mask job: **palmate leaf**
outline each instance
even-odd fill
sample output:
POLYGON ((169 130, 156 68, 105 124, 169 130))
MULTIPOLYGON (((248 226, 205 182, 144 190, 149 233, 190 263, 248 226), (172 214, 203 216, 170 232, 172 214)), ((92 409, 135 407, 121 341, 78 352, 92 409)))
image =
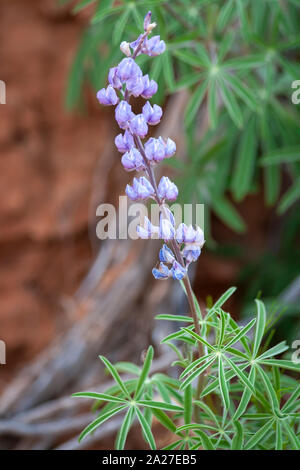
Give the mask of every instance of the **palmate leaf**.
POLYGON ((228 113, 235 124, 236 124, 238 128, 242 128, 243 126, 243 116, 239 105, 234 95, 229 89, 227 86, 225 81, 221 78, 218 81, 219 86, 225 107, 227 109, 228 113))
POLYGON ((113 416, 118 413, 122 411, 126 408, 127 408, 127 405, 123 405, 107 412, 107 413, 103 414, 98 418, 96 419, 85 428, 82 432, 79 437, 79 442, 88 435, 96 430, 100 425, 113 416))
POLYGON ((215 197, 212 201, 212 206, 215 212, 220 219, 228 226, 238 233, 244 233, 246 229, 246 225, 244 221, 240 215, 230 201, 224 197, 215 197))
POLYGON ((230 406, 229 390, 228 386, 228 382, 226 381, 226 377, 224 372, 224 368, 223 361, 221 355, 218 358, 218 368, 219 384, 221 395, 225 410, 227 410, 230 406))
POLYGON ((125 385, 121 379, 116 368, 111 364, 109 360, 102 356, 98 356, 105 365, 116 382, 119 386, 120 388, 127 397, 130 398, 130 395, 125 385))
POLYGON ((282 423, 288 436, 291 446, 294 450, 300 450, 300 440, 295 433, 293 428, 285 419, 282 423))
POLYGON ((262 301, 256 299, 257 315, 256 327, 254 340, 252 354, 253 359, 257 356, 265 330, 266 322, 266 312, 265 307, 262 301))
POLYGON ((231 448, 233 450, 241 450, 243 449, 244 437, 244 433, 243 428, 240 422, 239 421, 235 421, 233 422, 235 429, 235 434, 232 441, 231 448))
POLYGON ((144 435, 149 445, 152 450, 156 449, 156 446, 154 438, 150 427, 147 421, 143 415, 137 407, 135 410, 139 421, 141 425, 144 435))
POLYGON ((250 439, 249 439, 244 448, 244 450, 249 450, 256 446, 259 443, 265 438, 269 431, 272 427, 274 423, 275 422, 273 418, 266 422, 250 439))
POLYGON ((188 386, 200 375, 216 360, 215 356, 214 356, 206 362, 200 367, 193 371, 184 381, 181 385, 180 388, 183 390, 188 386))
POLYGON ((153 357, 154 351, 152 346, 151 345, 148 349, 146 357, 144 363, 137 385, 134 397, 135 400, 139 400, 140 397, 142 393, 144 384, 150 370, 151 365, 153 357))
POLYGON ((184 117, 184 121, 186 126, 189 126, 193 121, 203 100, 208 84, 208 79, 205 79, 196 89, 195 91, 190 98, 186 107, 184 117))
POLYGON ((119 430, 116 441, 116 450, 123 450, 124 448, 128 433, 132 423, 132 420, 134 416, 135 409, 132 405, 128 410, 126 414, 120 429, 119 430))
POLYGON ((243 199, 249 192, 251 187, 255 166, 257 148, 256 129, 256 120, 254 116, 252 116, 245 127, 245 129, 242 134, 238 151, 238 158, 237 158, 233 176, 232 187, 233 194, 236 200, 239 201, 243 199))
POLYGON ((103 394, 105 393, 87 392, 80 392, 72 394, 72 397, 76 397, 91 398, 104 401, 119 403, 126 403, 126 400, 111 395, 103 394))

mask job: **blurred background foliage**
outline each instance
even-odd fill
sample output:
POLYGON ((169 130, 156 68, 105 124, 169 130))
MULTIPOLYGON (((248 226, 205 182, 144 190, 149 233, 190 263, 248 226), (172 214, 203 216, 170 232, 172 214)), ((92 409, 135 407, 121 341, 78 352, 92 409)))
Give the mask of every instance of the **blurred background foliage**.
MULTIPOLYGON (((285 311, 281 334, 291 339, 299 331, 290 317, 298 318, 300 309, 281 306, 278 296, 299 275, 300 261, 299 237, 300 159, 300 106, 292 103, 292 81, 300 79, 299 55, 300 51, 300 0, 175 0, 168 2, 161 0, 136 1, 84 0, 76 3, 74 13, 93 5, 90 24, 83 34, 71 69, 66 96, 66 106, 70 109, 83 105, 83 86, 88 81, 96 91, 106 84, 107 70, 122 58, 118 45, 122 40, 131 41, 139 35, 144 14, 151 8, 158 32, 167 44, 167 51, 153 61, 145 56, 137 58, 145 71, 159 83, 159 91, 152 100, 161 104, 165 103, 168 96, 182 89, 189 91, 183 118, 186 143, 186 156, 167 161, 176 171, 182 201, 204 203, 206 208, 206 235, 210 249, 224 256, 246 260, 238 281, 244 288, 244 311, 260 290, 264 298, 268 298, 271 310, 285 311), (280 218, 279 241, 274 245, 267 246, 263 255, 254 255, 250 261, 244 248, 214 242, 208 228, 211 214, 217 217, 234 232, 245 233, 249 227, 238 206, 247 196, 263 192, 263 200, 266 207, 273 207, 280 218)), ((60 0, 65 4, 72 0, 60 0)))

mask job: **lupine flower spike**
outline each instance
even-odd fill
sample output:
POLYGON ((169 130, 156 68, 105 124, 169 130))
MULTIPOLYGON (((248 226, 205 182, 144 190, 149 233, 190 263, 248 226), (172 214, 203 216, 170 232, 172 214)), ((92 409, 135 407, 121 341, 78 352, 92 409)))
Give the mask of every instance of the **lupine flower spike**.
POLYGON ((143 54, 154 57, 164 52, 167 47, 159 35, 148 38, 157 24, 151 22, 151 14, 149 10, 144 19, 144 32, 134 41, 130 43, 123 41, 119 47, 125 56, 117 66, 110 69, 108 76, 109 85, 98 92, 97 97, 101 104, 116 106, 115 113, 115 118, 119 126, 123 131, 114 139, 118 151, 122 153, 121 162, 126 171, 145 171, 145 176, 133 179, 132 185, 127 185, 126 194, 133 201, 153 199, 157 202, 160 208, 160 220, 159 227, 155 227, 146 217, 143 226, 137 226, 137 232, 140 238, 147 239, 157 236, 165 242, 159 253, 159 263, 152 271, 155 279, 167 279, 171 277, 177 280, 183 280, 187 275, 187 269, 190 263, 196 261, 200 255, 204 240, 203 231, 198 227, 187 226, 181 223, 176 230, 173 214, 166 205, 166 201, 175 201, 178 196, 178 188, 168 177, 163 176, 157 185, 155 178, 153 168, 166 158, 172 157, 176 150, 176 144, 169 138, 149 138, 144 144, 142 139, 146 138, 149 131, 149 126, 157 125, 160 121, 163 113, 161 107, 148 101, 143 105, 141 113, 136 115, 132 110, 130 103, 131 97, 141 97, 147 100, 153 97, 158 89, 157 83, 147 75, 143 75, 142 71, 135 60, 138 55, 143 54))

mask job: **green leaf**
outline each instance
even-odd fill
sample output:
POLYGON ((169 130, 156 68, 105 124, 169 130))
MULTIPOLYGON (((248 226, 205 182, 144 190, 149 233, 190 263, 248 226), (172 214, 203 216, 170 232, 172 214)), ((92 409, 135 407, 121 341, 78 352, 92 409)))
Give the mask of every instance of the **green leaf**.
POLYGON ((182 373, 181 372, 180 379, 181 379, 191 372, 203 362, 212 357, 212 355, 210 354, 208 354, 197 359, 188 365, 182 373))
MULTIPOLYGON (((121 6, 111 7, 104 7, 100 9, 97 9, 96 13, 95 14, 91 21, 92 24, 96 24, 114 14, 119 13, 124 9, 124 5, 119 5, 121 6)), ((103 2, 100 5, 101 8, 103 2)))
POLYGON ((230 402, 228 386, 226 380, 223 363, 221 355, 220 355, 218 359, 218 367, 219 385, 223 402, 224 404, 224 408, 227 410, 230 406, 230 402))
POLYGON ((236 290, 236 287, 231 287, 216 301, 213 306, 209 311, 208 314, 209 314, 213 311, 214 311, 223 306, 225 302, 229 299, 236 290))
POLYGON ((123 405, 113 409, 102 415, 96 419, 85 428, 82 432, 79 437, 79 442, 88 435, 97 429, 100 425, 111 417, 123 410, 127 407, 127 405, 123 405))
POLYGON ((236 75, 232 75, 227 73, 223 73, 223 77, 225 78, 232 88, 236 93, 245 103, 248 106, 254 111, 258 108, 258 103, 256 95, 254 94, 250 88, 248 88, 246 84, 242 82, 241 81, 236 75))
POLYGON ((203 431, 199 429, 198 431, 197 429, 197 433, 200 437, 202 444, 203 448, 206 450, 216 450, 212 442, 212 441, 208 435, 203 431))
POLYGON ((125 385, 121 379, 115 367, 111 364, 109 360, 102 356, 98 356, 107 368, 112 376, 123 392, 129 398, 131 398, 129 393, 125 385))
POLYGON ((187 386, 191 383, 208 368, 215 360, 215 356, 213 356, 212 359, 211 359, 204 364, 203 365, 192 372, 185 381, 181 384, 180 389, 184 390, 187 386))
POLYGON ((244 385, 255 395, 256 395, 256 391, 254 386, 241 369, 232 361, 227 357, 225 357, 225 359, 228 363, 237 376, 244 385))
POLYGON ((133 406, 128 409, 118 434, 116 442, 116 450, 123 450, 124 448, 127 437, 132 421, 133 416, 134 416, 135 409, 133 406))
POLYGON ((243 126, 243 117, 239 106, 234 95, 233 94, 229 89, 223 79, 218 80, 218 81, 220 89, 223 99, 225 107, 227 110, 231 118, 238 128, 242 128, 243 126))
POLYGON ((257 299, 254 301, 256 302, 257 312, 257 317, 255 335, 252 353, 252 357, 255 358, 257 355, 261 344, 265 329, 266 323, 266 312, 265 307, 263 302, 257 299))
POLYGON ((113 396, 102 393, 88 392, 80 392, 72 394, 72 397, 78 397, 91 398, 105 401, 119 403, 125 403, 126 401, 127 400, 123 399, 113 396))
POLYGON ((74 7, 72 11, 75 13, 77 13, 84 8, 89 5, 96 2, 96 0, 82 0, 74 7))
POLYGON ((193 331, 187 328, 182 327, 182 331, 183 330, 188 334, 192 336, 198 341, 205 345, 210 351, 215 351, 215 348, 210 344, 203 338, 193 331))
POLYGON ((192 123, 194 119, 203 100, 207 87, 208 83, 208 79, 205 79, 196 89, 195 91, 190 98, 186 107, 184 117, 185 125, 188 126, 192 123))
MULTIPOLYGON (((252 391, 248 388, 245 388, 243 392, 242 398, 240 400, 239 405, 233 417, 233 420, 236 420, 240 418, 244 413, 250 401, 252 395, 252 391)), ((249 380, 253 386, 254 386, 256 374, 256 370, 253 366, 250 371, 249 378, 249 380)))
POLYGON ((245 128, 241 136, 240 143, 238 150, 238 155, 234 171, 232 183, 232 188, 234 197, 238 201, 242 200, 250 191, 254 173, 257 149, 256 126, 255 117, 252 117, 245 128))
POLYGON ((283 341, 266 351, 257 358, 258 361, 267 359, 268 358, 273 356, 278 355, 288 350, 289 348, 286 343, 286 341, 283 341))
POLYGON ((242 233, 246 231, 246 226, 244 221, 234 207, 228 200, 223 197, 217 197, 212 200, 212 205, 215 212, 222 221, 228 226, 237 232, 242 233))
POLYGON ((197 56, 192 53, 188 51, 175 50, 174 52, 173 50, 173 55, 177 58, 186 63, 193 66, 199 67, 202 65, 197 56))
POLYGON ((232 441, 231 449, 234 450, 241 450, 243 449, 244 435, 243 428, 240 422, 236 421, 234 421, 233 424, 235 428, 235 434, 232 441))
POLYGON ((165 80, 168 87, 171 91, 173 90, 175 83, 174 73, 173 68, 171 56, 167 51, 163 55, 163 68, 165 80))
POLYGON ((263 54, 256 54, 258 55, 253 54, 253 55, 244 56, 230 59, 225 62, 223 62, 222 67, 223 69, 240 70, 262 66, 265 62, 265 58, 263 54))
POLYGON ((131 13, 131 9, 127 7, 123 12, 118 19, 115 24, 114 31, 112 37, 112 41, 114 45, 120 43, 122 36, 130 15, 131 13))
POLYGON ((273 425, 274 421, 274 419, 272 419, 266 423, 265 424, 264 426, 260 427, 260 429, 249 439, 245 447, 243 448, 246 450, 250 450, 260 442, 261 442, 273 425))
POLYGON ((173 404, 160 402, 151 400, 140 400, 138 403, 139 405, 152 408, 153 409, 160 409, 170 411, 179 412, 183 412, 183 408, 173 404))
POLYGON ((291 361, 287 360, 271 359, 267 359, 261 360, 261 357, 258 363, 270 366, 276 366, 281 368, 295 371, 300 372, 300 364, 296 364, 291 361))
POLYGON ((283 450, 282 430, 281 424, 280 420, 276 421, 276 437, 275 450, 283 450))
POLYGON ((300 147, 295 146, 297 147, 286 147, 281 149, 277 149, 272 151, 267 155, 261 158, 260 160, 260 164, 264 166, 267 165, 277 165, 283 163, 291 163, 300 161, 300 147))
POLYGON ((220 315, 220 327, 218 341, 218 348, 220 348, 223 343, 224 337, 225 335, 228 318, 228 317, 223 310, 221 310, 220 315))
POLYGON ((174 433, 176 432, 176 427, 172 420, 168 417, 166 413, 165 414, 162 410, 155 408, 153 408, 152 411, 154 415, 163 426, 167 429, 174 433))
POLYGON ((226 344, 224 348, 225 350, 229 347, 234 344, 247 334, 249 330, 253 327, 256 322, 256 319, 252 319, 245 327, 241 329, 237 335, 226 344))
POLYGON ((164 314, 160 314, 155 317, 155 319, 161 320, 174 321, 190 323, 194 322, 193 321, 193 319, 191 317, 182 315, 174 315, 164 314))
POLYGON ((285 420, 283 420, 282 423, 288 435, 291 446, 294 450, 300 450, 300 441, 296 434, 295 433, 293 428, 292 425, 285 420))
POLYGON ((150 427, 148 423, 143 415, 137 407, 136 410, 135 410, 140 423, 146 439, 151 449, 154 450, 156 449, 156 446, 154 438, 150 427))
POLYGON ((211 127, 213 129, 215 129, 217 124, 217 96, 216 81, 214 78, 210 80, 208 88, 208 109, 211 127))
POLYGON ((282 215, 282 214, 290 208, 300 197, 300 181, 298 180, 297 180, 292 187, 289 188, 286 192, 282 198, 279 203, 278 209, 278 213, 282 215))
POLYGON ((219 11, 218 17, 216 25, 219 32, 223 31, 223 30, 227 25, 231 18, 234 11, 235 11, 235 7, 234 0, 227 0, 222 6, 219 11))
POLYGON ((265 372, 260 366, 258 369, 261 376, 265 385, 270 401, 271 405, 273 411, 277 416, 281 414, 279 402, 275 391, 271 382, 269 378, 265 372))
POLYGON ((139 376, 141 372, 141 369, 137 366, 134 364, 127 362, 119 362, 115 364, 116 369, 120 372, 123 372, 139 376))
POLYGON ((152 362, 154 351, 152 346, 151 345, 148 349, 147 353, 141 373, 138 381, 136 390, 134 396, 135 400, 139 400, 140 397, 142 393, 144 384, 150 370, 152 362))
POLYGON ((289 409, 289 408, 297 399, 300 394, 300 385, 298 385, 298 386, 294 391, 287 401, 284 405, 282 409, 283 412, 287 412, 285 411, 289 409))
POLYGON ((192 419, 192 404, 193 394, 193 390, 191 385, 190 385, 186 387, 184 391, 184 420, 185 424, 190 424, 192 419))

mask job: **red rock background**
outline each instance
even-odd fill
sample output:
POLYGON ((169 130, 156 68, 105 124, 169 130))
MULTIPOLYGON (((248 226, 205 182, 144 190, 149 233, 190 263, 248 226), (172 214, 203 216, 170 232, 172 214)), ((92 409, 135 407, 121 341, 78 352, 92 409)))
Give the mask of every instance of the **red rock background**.
MULTIPOLYGON (((84 113, 65 111, 64 100, 68 73, 82 32, 89 18, 87 11, 73 17, 68 8, 58 8, 53 0, 0 0, 0 78, 7 83, 7 105, 0 105, 0 176, 1 180, 0 213, 1 226, 0 237, 0 338, 7 343, 7 366, 1 368, 0 388, 4 386, 20 367, 30 360, 49 343, 66 323, 73 321, 68 306, 93 257, 93 234, 94 206, 102 198, 107 201, 106 185, 110 187, 110 196, 114 198, 120 193, 120 181, 126 178, 117 163, 116 155, 107 155, 106 142, 113 139, 114 131, 110 111, 103 111, 98 106, 91 90, 85 89, 86 109, 84 113)), ((219 295, 234 282, 241 265, 236 261, 219 259, 205 252, 197 277, 198 292, 204 299, 207 294, 219 295)), ((264 251, 266 227, 269 223, 269 218, 257 196, 247 201, 242 211, 246 215, 251 232, 244 239, 244 243, 251 243, 252 249, 264 251)), ((214 221, 213 229, 216 239, 242 240, 218 222, 214 221)))
POLYGON ((75 112, 69 113, 64 110, 64 97, 68 74, 82 30, 86 23, 85 15, 73 17, 66 8, 57 8, 53 0, 0 0, 0 76, 7 86, 7 105, 0 105, 0 174, 1 182, 0 213, 1 227, 0 236, 1 276, 0 295, 0 337, 7 343, 7 367, 1 368, 0 385, 4 383, 15 370, 48 344, 66 319, 64 300, 73 293, 88 267, 91 259, 91 244, 88 234, 91 194, 95 189, 95 172, 99 171, 99 160, 105 144, 103 136, 108 136, 110 131, 110 116, 106 113, 102 114, 95 102, 88 106, 84 115, 75 112))

